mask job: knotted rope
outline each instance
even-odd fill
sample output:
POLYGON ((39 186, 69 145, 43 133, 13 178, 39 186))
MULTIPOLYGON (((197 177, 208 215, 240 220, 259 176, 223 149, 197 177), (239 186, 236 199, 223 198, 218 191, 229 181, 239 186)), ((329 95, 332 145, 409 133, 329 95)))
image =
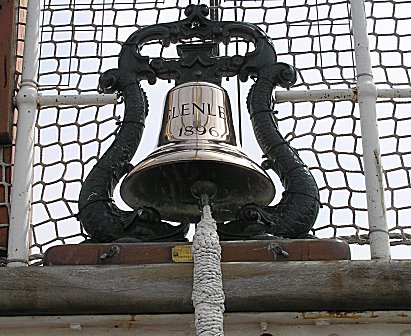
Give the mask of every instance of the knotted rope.
POLYGON ((221 261, 221 247, 219 243, 219 238, 217 234, 217 225, 211 214, 211 209, 209 205, 203 206, 202 219, 197 225, 193 240, 192 251, 194 262, 194 267, 192 299, 195 310, 195 324, 197 336, 223 336, 223 322, 224 302, 225 298, 222 284, 221 261))

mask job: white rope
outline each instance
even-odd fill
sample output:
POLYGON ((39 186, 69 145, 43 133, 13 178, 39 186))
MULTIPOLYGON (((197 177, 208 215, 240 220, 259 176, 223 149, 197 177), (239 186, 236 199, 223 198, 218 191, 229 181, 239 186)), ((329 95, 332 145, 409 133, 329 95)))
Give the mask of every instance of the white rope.
POLYGON ((210 205, 205 205, 203 209, 202 219, 197 225, 193 241, 192 250, 194 261, 194 267, 192 300, 195 310, 195 325, 198 336, 223 336, 223 322, 224 302, 225 298, 222 284, 221 263, 221 247, 219 243, 219 238, 217 234, 217 228, 216 221, 212 218, 210 205))

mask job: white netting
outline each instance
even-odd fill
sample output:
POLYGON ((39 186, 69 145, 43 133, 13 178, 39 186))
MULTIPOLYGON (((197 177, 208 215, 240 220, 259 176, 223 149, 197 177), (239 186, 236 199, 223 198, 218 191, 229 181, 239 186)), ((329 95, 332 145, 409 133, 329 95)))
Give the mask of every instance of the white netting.
MULTIPOLYGON (((172 21, 184 18, 184 8, 195 1, 170 0, 154 1, 97 0, 45 0, 43 4, 39 82, 41 94, 64 94, 95 93, 99 76, 103 71, 117 66, 117 57, 122 43, 135 29, 149 24, 172 21)), ((112 142, 118 118, 122 113, 122 105, 99 107, 76 107, 44 108, 39 111, 35 152, 32 230, 32 254, 41 253, 52 245, 81 242, 86 236, 75 217, 78 210, 76 203, 81 184, 93 165, 112 142)), ((319 237, 346 237, 349 241, 361 244, 366 243, 368 230, 359 115, 356 105, 346 101, 286 103, 277 105, 280 132, 292 143, 312 171, 318 183, 323 207, 312 233, 319 237)), ((212 1, 214 12, 220 20, 242 20, 258 24, 272 38, 280 61, 295 65, 300 79, 292 90, 342 88, 355 88, 355 76, 349 3, 343 0, 277 0, 235 1, 212 1)), ((409 220, 411 213, 410 181, 411 177, 411 117, 408 111, 409 100, 379 100, 377 107, 381 140, 382 160, 387 191, 388 223, 393 245, 410 245, 411 224, 409 220)), ((411 6, 411 1, 374 1, 366 1, 375 82, 379 88, 409 87, 411 58, 411 19, 406 9, 411 6)), ((235 78, 223 83, 231 95, 233 110, 241 110, 240 118, 234 115, 237 127, 241 120, 242 145, 245 152, 260 163, 261 157, 250 127, 244 103, 250 82, 238 87, 235 78)), ((141 160, 155 147, 162 113, 161 98, 172 85, 160 82, 155 89, 143 84, 149 93, 150 111, 145 134, 134 162, 141 160)), ((174 54, 155 43, 144 48, 143 54, 154 56, 174 54)), ((243 55, 248 45, 242 41, 229 45, 227 52, 233 54, 238 49, 243 55)))

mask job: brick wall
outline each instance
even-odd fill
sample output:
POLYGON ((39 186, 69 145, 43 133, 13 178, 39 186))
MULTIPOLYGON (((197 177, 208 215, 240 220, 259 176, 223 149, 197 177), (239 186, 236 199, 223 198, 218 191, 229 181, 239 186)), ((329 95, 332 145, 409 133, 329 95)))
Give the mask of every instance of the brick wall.
POLYGON ((7 255, 7 242, 9 221, 11 184, 13 156, 13 142, 17 113, 14 108, 13 101, 19 81, 22 67, 22 59, 24 40, 26 9, 27 0, 13 1, 9 0, 0 2, 0 58, 1 62, 0 71, 0 257, 7 255))
POLYGON ((9 201, 11 185, 12 155, 12 149, 11 145, 6 147, 0 147, 0 256, 4 256, 6 253, 9 219, 9 211, 10 205, 9 201))

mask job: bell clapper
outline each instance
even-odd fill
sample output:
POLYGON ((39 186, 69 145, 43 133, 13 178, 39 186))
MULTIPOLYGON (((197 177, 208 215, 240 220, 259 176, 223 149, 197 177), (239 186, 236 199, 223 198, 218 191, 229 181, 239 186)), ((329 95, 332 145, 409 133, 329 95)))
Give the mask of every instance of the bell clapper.
POLYGON ((206 205, 210 205, 210 199, 214 198, 217 193, 217 188, 216 184, 210 181, 198 180, 200 181, 195 182, 191 187, 191 193, 195 198, 199 200, 199 204, 202 210, 206 205))

